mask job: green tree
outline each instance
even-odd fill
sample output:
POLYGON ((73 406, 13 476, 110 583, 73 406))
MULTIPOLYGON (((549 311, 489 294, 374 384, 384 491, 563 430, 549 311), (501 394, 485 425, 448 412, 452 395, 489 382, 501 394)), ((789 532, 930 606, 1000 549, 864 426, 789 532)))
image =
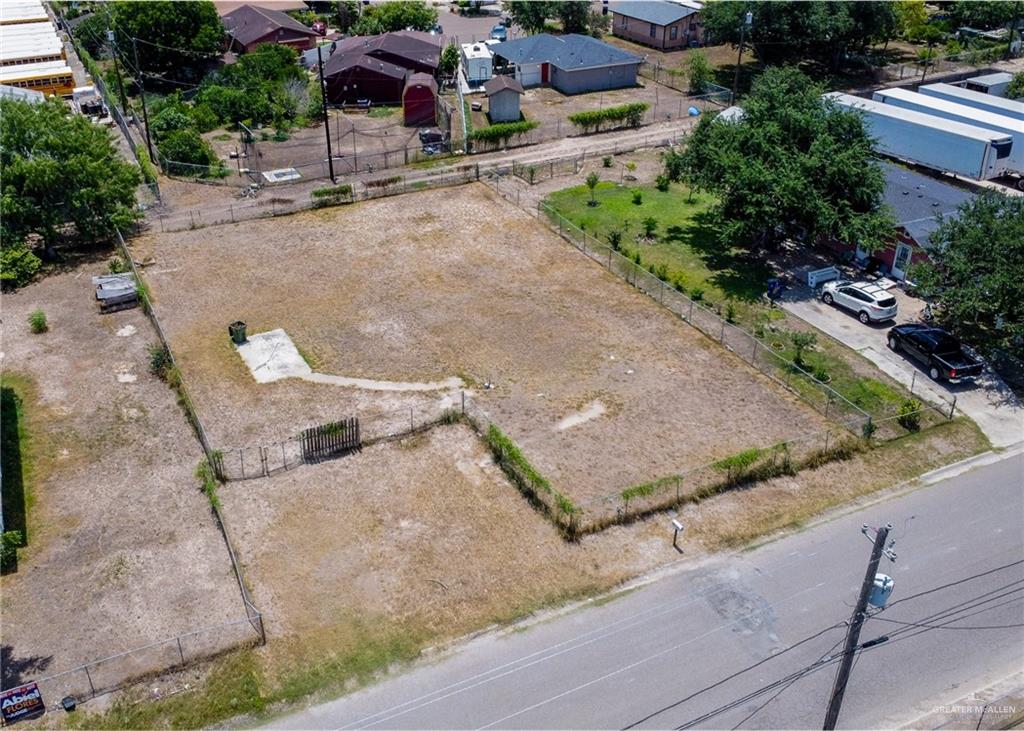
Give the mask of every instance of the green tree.
POLYGON ((702 12, 705 28, 719 42, 738 44, 745 14, 749 10, 752 14, 752 24, 745 33, 745 40, 752 45, 759 60, 765 64, 772 65, 812 58, 828 62, 837 69, 847 50, 862 50, 877 39, 887 40, 895 31, 897 23, 895 12, 890 3, 873 0, 863 2, 815 0, 806 2, 761 0, 746 3, 718 1, 706 4, 702 12))
POLYGON ((600 177, 597 172, 590 172, 585 179, 585 183, 589 191, 591 199, 588 204, 596 207, 597 203, 595 196, 595 190, 600 181, 600 177))
POLYGON ((1017 72, 1012 78, 1007 90, 1007 97, 1013 99, 1024 99, 1024 72, 1017 72))
POLYGON ((822 236, 859 245, 868 250, 877 249, 891 237, 894 221, 880 203, 885 184, 882 170, 873 157, 870 138, 858 113, 842 110, 821 97, 822 89, 793 67, 769 69, 757 79, 744 107, 744 119, 726 125, 712 116, 702 117, 690 138, 681 163, 669 159, 665 172, 674 180, 686 179, 693 186, 715 193, 719 199, 713 210, 723 244, 772 247, 789 238, 810 244, 822 236))
POLYGON ((977 29, 987 30, 1004 27, 1013 19, 1015 10, 1015 2, 1008 2, 1004 0, 972 0, 968 1, 959 0, 954 3, 950 13, 951 19, 956 27, 965 26, 977 29))
POLYGON ((555 14, 561 23, 563 32, 568 33, 587 34, 589 30, 589 23, 591 11, 591 5, 589 0, 563 0, 554 5, 555 14))
POLYGON ((521 28, 528 34, 534 34, 542 31, 547 19, 553 10, 553 4, 545 0, 504 0, 504 6, 513 23, 521 28))
POLYGON ((392 0, 381 4, 366 6, 360 18, 352 26, 352 33, 356 35, 372 35, 387 32, 410 29, 424 31, 430 30, 437 24, 438 14, 437 9, 427 5, 421 0, 392 0))
POLYGON ((944 218, 938 228, 931 236, 930 261, 912 267, 911 276, 924 291, 935 296, 941 306, 936 310, 942 324, 985 351, 997 346, 1024 359, 1024 254, 1024 198, 1007 196, 997 192, 989 192, 972 199, 960 207, 957 216, 944 218))
POLYGON ((611 31, 611 26, 612 16, 603 14, 601 12, 593 11, 590 13, 589 26, 589 32, 592 37, 600 39, 611 31))
POLYGON ((101 57, 107 44, 106 35, 107 29, 112 27, 107 13, 99 10, 86 15, 75 27, 73 35, 89 54, 95 58, 101 57))
POLYGON ((448 76, 454 75, 458 69, 460 61, 460 55, 458 46, 454 42, 448 44, 442 52, 440 59, 440 70, 443 75, 448 76))
POLYGON ((161 155, 165 161, 168 173, 182 175, 195 176, 207 174, 209 166, 215 165, 217 158, 209 143, 204 140, 195 128, 188 128, 169 132, 157 143, 161 155))
POLYGON ((340 32, 344 33, 348 33, 359 17, 359 6, 357 0, 338 0, 335 6, 335 11, 333 17, 333 22, 340 32))
POLYGON ((894 11, 896 15, 898 32, 909 40, 918 40, 923 32, 928 20, 928 15, 924 0, 898 0, 894 4, 894 11))
POLYGON ((0 131, 0 210, 3 220, 0 234, 5 245, 27 240, 30 235, 38 235, 51 256, 58 242, 79 245, 109 239, 115 227, 126 227, 138 218, 134 193, 141 180, 138 168, 124 161, 118 153, 107 129, 96 125, 80 115, 72 114, 62 100, 56 99, 37 105, 0 99, 0 117, 4 118, 0 131))
POLYGON ((120 0, 109 5, 119 49, 134 62, 133 46, 138 55, 138 64, 145 73, 180 75, 182 70, 198 70, 220 54, 224 30, 214 4, 206 0, 185 0, 181 1, 157 0, 142 2, 120 0))
POLYGON ((690 52, 689 56, 686 61, 686 69, 689 82, 689 89, 691 94, 702 94, 706 85, 714 80, 714 72, 705 54, 698 50, 690 52))

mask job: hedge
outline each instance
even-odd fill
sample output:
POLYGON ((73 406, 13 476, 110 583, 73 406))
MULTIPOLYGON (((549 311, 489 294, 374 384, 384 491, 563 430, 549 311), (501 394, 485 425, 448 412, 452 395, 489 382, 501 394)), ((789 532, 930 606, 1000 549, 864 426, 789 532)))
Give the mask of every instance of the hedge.
POLYGON ((472 141, 501 144, 505 143, 514 136, 520 136, 534 129, 539 126, 539 122, 532 120, 520 120, 522 121, 494 124, 483 128, 473 129, 467 137, 472 141))
POLYGON ((146 147, 142 145, 135 145, 134 150, 145 182, 151 184, 157 182, 157 171, 150 158, 146 147))
POLYGON ((643 116, 649 107, 648 103, 636 102, 597 110, 583 111, 568 116, 570 122, 582 128, 586 132, 591 130, 598 131, 604 122, 623 122, 632 127, 639 127, 642 122, 643 116))
POLYGON ((311 195, 314 207, 323 207, 345 203, 350 203, 353 199, 352 195, 353 191, 351 184, 342 184, 330 187, 318 188, 311 191, 311 195))
POLYGON ((385 188, 402 181, 402 176, 396 176, 392 176, 378 179, 365 181, 364 184, 367 188, 385 188))
POLYGON ((578 510, 571 500, 554 488, 529 462, 515 443, 491 423, 485 438, 498 464, 510 479, 529 497, 540 500, 540 492, 550 496, 558 510, 563 514, 571 517, 578 510))

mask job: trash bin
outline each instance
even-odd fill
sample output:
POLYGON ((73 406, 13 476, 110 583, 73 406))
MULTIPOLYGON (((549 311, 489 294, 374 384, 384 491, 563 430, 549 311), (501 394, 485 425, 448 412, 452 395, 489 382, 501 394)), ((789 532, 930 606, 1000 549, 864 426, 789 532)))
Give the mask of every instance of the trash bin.
POLYGON ((237 345, 243 344, 246 340, 246 324, 240 320, 229 324, 229 334, 233 342, 237 345))

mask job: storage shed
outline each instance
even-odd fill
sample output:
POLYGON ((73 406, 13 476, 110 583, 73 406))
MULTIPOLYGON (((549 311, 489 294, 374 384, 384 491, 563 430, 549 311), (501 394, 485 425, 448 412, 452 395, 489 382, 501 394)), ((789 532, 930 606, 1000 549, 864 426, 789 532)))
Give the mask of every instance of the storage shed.
POLYGON ((483 85, 488 101, 488 113, 491 123, 519 121, 521 116, 520 107, 520 98, 524 93, 522 85, 513 77, 506 75, 498 75, 488 81, 483 85))
POLYGON ((433 77, 425 73, 415 73, 408 78, 403 91, 402 99, 404 122, 404 126, 432 126, 435 122, 436 98, 438 90, 437 85, 433 77))

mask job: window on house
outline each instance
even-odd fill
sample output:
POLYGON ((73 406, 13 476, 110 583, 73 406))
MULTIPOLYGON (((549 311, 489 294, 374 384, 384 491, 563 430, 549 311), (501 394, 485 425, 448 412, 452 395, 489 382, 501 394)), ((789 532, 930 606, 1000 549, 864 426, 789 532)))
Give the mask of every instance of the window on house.
POLYGON ((650 24, 650 37, 654 38, 655 36, 656 38, 657 27, 654 23, 650 24))
POLYGON ((674 40, 678 37, 678 26, 674 25, 670 27, 670 38, 674 40))
POLYGON ((698 30, 697 29, 697 24, 695 23, 690 23, 689 28, 690 32, 698 30))
POLYGON ((628 20, 626 16, 620 16, 621 18, 621 26, 625 29, 628 25, 628 20))

